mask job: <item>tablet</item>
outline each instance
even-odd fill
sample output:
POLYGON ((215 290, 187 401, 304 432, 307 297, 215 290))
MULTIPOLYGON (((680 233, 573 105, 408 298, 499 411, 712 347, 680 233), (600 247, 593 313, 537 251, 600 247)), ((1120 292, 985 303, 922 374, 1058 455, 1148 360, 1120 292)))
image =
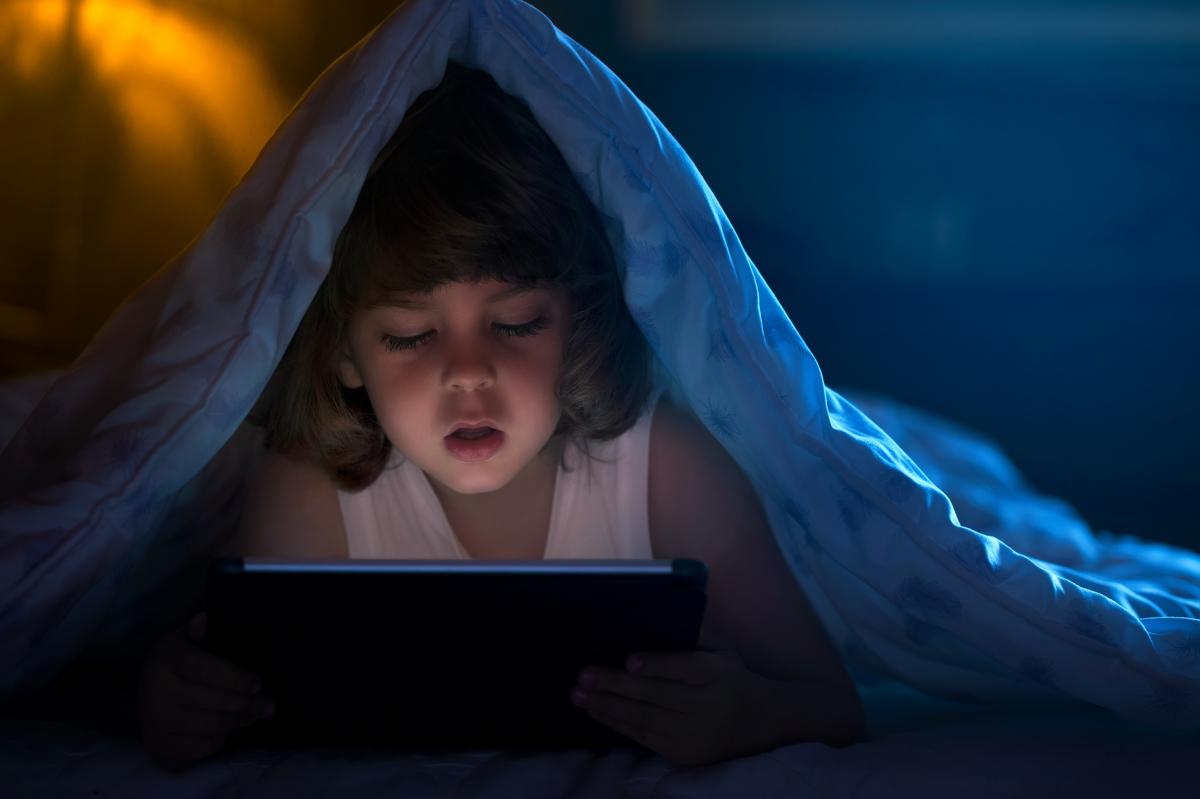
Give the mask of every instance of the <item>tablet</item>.
POLYGON ((333 561, 221 558, 211 562, 207 581, 208 645, 214 652, 262 676, 265 693, 275 699, 276 713, 237 732, 228 743, 326 744, 379 742, 445 747, 486 746, 550 748, 631 745, 631 740, 596 722, 568 699, 580 669, 589 665, 622 669, 629 653, 695 650, 706 604, 707 565, 697 560, 554 560, 520 561, 363 560, 333 561))

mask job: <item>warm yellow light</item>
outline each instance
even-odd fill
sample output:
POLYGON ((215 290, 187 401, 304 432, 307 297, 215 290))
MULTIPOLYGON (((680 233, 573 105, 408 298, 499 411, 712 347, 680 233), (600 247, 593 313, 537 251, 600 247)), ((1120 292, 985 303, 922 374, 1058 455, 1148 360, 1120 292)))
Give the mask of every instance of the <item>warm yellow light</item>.
POLYGON ((0 53, 8 53, 11 60, 10 67, 20 79, 28 83, 38 82, 47 74, 55 58, 61 55, 67 20, 67 3, 62 0, 13 0, 0 8, 0 53))
POLYGON ((85 80, 111 102, 126 129, 129 145, 144 159, 166 166, 196 158, 198 144, 210 153, 220 153, 234 177, 241 175, 288 110, 284 97, 248 43, 238 32, 214 19, 175 10, 141 0, 81 0, 75 4, 77 13, 74 41, 67 43, 71 0, 11 0, 0 7, 0 46, 15 54, 12 66, 18 78, 30 83, 47 81, 49 71, 66 67, 67 46, 74 47, 85 80))

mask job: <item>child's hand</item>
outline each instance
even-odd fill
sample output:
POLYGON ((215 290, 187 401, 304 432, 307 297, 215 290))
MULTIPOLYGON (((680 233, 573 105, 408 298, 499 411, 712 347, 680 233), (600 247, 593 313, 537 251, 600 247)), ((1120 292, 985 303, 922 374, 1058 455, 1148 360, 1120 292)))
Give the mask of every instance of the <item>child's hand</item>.
POLYGON ((711 650, 669 653, 639 653, 631 657, 626 671, 589 667, 580 671, 580 684, 572 693, 573 704, 581 691, 585 694, 585 709, 592 718, 680 765, 702 765, 769 750, 774 744, 773 732, 765 728, 761 705, 768 693, 763 689, 767 679, 749 670, 735 650, 719 642, 711 650), (635 657, 642 661, 635 673, 628 670, 635 657), (589 673, 596 678, 590 688, 586 683, 589 673))
POLYGON ((139 674, 139 719, 143 741, 149 753, 165 765, 174 766, 206 757, 220 749, 232 731, 272 714, 273 705, 270 699, 259 694, 261 685, 256 676, 213 654, 202 645, 206 635, 207 614, 197 613, 189 624, 170 633, 152 648, 139 674))

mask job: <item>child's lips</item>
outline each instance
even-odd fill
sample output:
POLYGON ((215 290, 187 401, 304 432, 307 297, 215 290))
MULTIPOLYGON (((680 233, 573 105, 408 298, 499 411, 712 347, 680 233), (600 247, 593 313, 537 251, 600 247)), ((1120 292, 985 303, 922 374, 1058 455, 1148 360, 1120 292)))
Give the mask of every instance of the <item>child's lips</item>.
POLYGON ((477 430, 487 428, 499 431, 500 429, 495 421, 485 418, 460 420, 453 424, 447 434, 449 436, 460 430, 477 430))
POLYGON ((489 432, 476 438, 464 438, 451 434, 444 437, 444 444, 447 450, 455 457, 460 460, 469 462, 485 460, 494 455, 504 442, 505 434, 500 430, 492 428, 489 432))

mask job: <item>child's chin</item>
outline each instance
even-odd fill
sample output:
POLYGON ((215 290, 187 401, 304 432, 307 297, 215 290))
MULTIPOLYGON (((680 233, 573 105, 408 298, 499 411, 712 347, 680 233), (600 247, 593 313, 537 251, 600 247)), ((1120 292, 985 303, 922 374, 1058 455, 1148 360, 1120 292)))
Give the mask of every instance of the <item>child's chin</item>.
POLYGON ((441 474, 441 481, 448 489, 461 494, 481 494, 493 492, 502 488, 511 481, 512 475, 504 468, 490 460, 477 462, 463 462, 455 461, 441 474))

